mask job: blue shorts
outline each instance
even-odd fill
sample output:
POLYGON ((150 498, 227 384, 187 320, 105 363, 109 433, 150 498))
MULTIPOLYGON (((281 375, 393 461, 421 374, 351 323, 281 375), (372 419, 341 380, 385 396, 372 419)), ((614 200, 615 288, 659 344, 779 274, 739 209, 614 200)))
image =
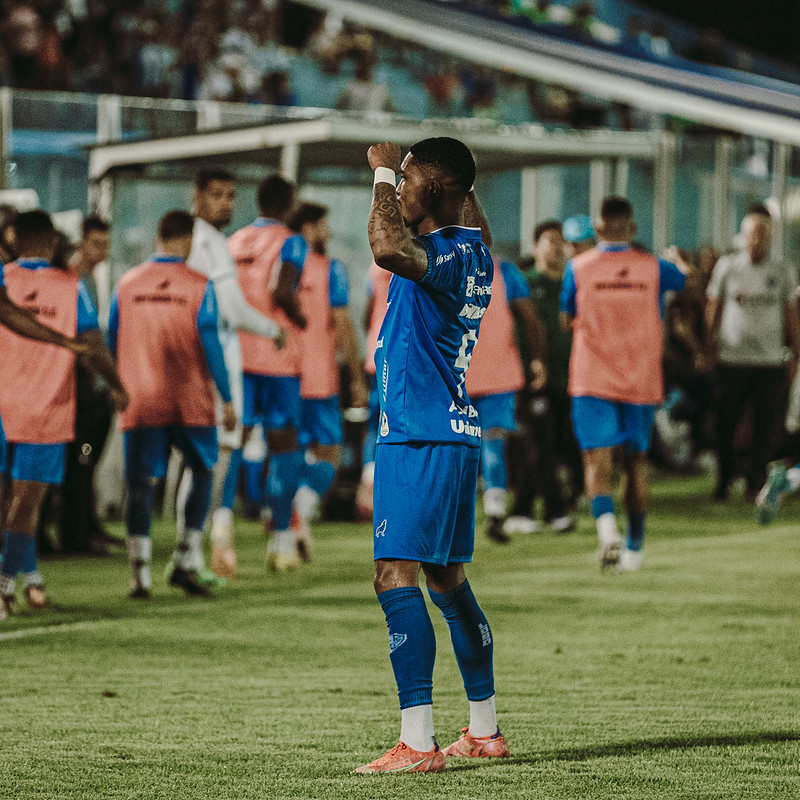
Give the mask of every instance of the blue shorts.
POLYGON ((572 397, 572 417, 574 432, 581 451, 603 448, 611 448, 621 445, 630 453, 646 453, 649 448, 652 428, 656 409, 656 405, 631 404, 586 396, 572 397))
POLYGON ((281 430, 287 428, 299 429, 302 417, 299 377, 289 376, 267 376, 244 372, 243 381, 243 424, 248 427, 260 422, 265 430, 281 430))
POLYGON ((486 431, 495 428, 511 431, 516 431, 515 410, 515 393, 510 392, 487 395, 475 398, 470 398, 472 404, 478 412, 478 416, 482 430, 486 431))
POLYGON ((408 442, 403 444, 379 444, 376 449, 373 509, 374 559, 399 559, 442 565, 471 561, 474 547, 475 508, 480 449, 457 444, 408 442))
POLYGON ((301 403, 302 419, 298 437, 298 441, 301 448, 306 448, 313 443, 324 445, 340 445, 343 441, 343 429, 339 397, 335 396, 322 399, 303 399, 301 403))
POLYGON ((166 477, 170 446, 175 445, 184 456, 187 466, 195 470, 201 471, 211 469, 218 460, 217 426, 201 427, 168 426, 151 428, 137 428, 124 432, 125 470, 128 483, 153 478, 161 478, 166 477))
POLYGON ((7 444, 2 423, 2 419, 0 419, 0 475, 4 474, 7 469, 8 454, 7 453, 7 444))
POLYGON ((30 481, 55 485, 60 485, 63 481, 64 477, 67 443, 34 444, 30 443, 11 443, 2 447, 5 456, 0 459, 3 463, 3 471, 9 472, 11 480, 30 481))

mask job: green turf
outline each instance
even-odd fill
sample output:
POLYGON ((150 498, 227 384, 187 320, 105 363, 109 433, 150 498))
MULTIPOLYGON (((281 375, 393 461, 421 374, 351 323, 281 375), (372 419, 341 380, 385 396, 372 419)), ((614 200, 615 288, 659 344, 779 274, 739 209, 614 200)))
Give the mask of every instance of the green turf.
MULTIPOLYGON (((371 529, 365 525, 321 525, 314 562, 295 575, 270 575, 264 569, 264 542, 256 524, 238 523, 240 577, 213 601, 189 599, 165 586, 159 572, 171 547, 169 525, 156 525, 155 592, 150 603, 128 601, 125 557, 47 559, 42 566, 55 607, 37 614, 26 610, 0 626, 0 798, 190 800, 425 798, 659 799, 800 798, 800 528, 794 524, 799 506, 788 506, 773 528, 757 529, 750 508, 740 501, 721 507, 706 500, 712 486, 706 479, 661 478, 655 482, 645 568, 638 574, 601 575, 593 558, 594 526, 585 514, 576 534, 521 536, 505 548, 479 538, 470 579, 494 629, 498 712, 513 755, 509 762, 452 762, 444 775, 358 776, 349 772, 396 742, 399 719, 384 622, 371 588, 371 529)), ((448 744, 467 721, 467 708, 445 625, 432 613, 439 643, 435 680, 435 719, 440 743, 448 744)))

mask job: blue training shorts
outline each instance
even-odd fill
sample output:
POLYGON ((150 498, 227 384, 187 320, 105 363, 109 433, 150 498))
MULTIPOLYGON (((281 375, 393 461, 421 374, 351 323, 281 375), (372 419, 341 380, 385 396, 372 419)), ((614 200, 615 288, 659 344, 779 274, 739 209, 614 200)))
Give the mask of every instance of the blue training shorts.
POLYGON ((2 448, 6 455, 2 460, 5 471, 9 472, 11 480, 30 481, 54 485, 60 485, 64 478, 67 443, 34 444, 30 443, 10 443, 2 448))
POLYGON ((184 456, 187 466, 195 470, 207 470, 212 468, 217 461, 218 451, 217 430, 216 426, 204 427, 167 426, 150 428, 136 428, 124 432, 125 466, 126 477, 129 482, 166 477, 170 446, 175 445, 184 456))
POLYGON ((572 419, 575 436, 581 450, 589 450, 603 448, 611 448, 621 445, 630 453, 646 453, 649 448, 656 406, 618 402, 596 397, 581 396, 572 398, 572 419))
POLYGON ((343 429, 339 397, 336 395, 328 398, 318 399, 302 399, 301 404, 302 419, 298 437, 299 446, 304 449, 313 443, 324 445, 340 445, 343 441, 343 429))
POLYGON ((509 392, 470 398, 471 403, 478 412, 478 417, 481 427, 485 431, 498 428, 508 431, 516 431, 515 410, 515 393, 509 392))
POLYGON ((2 419, 0 419, 0 475, 3 475, 7 471, 8 449, 7 444, 2 423, 2 419))
POLYGON ((246 372, 243 377, 243 425, 248 427, 260 422, 265 430, 281 430, 287 428, 299 429, 302 416, 299 377, 289 376, 265 376, 246 372))
POLYGON ((401 444, 379 444, 376 449, 373 510, 374 559, 399 559, 442 565, 471 561, 474 547, 475 508, 480 449, 457 444, 408 442, 401 444))

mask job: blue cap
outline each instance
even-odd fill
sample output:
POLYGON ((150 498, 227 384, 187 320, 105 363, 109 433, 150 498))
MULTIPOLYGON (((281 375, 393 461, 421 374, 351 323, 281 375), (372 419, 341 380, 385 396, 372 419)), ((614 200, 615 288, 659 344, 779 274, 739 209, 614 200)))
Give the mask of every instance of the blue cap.
POLYGON ((591 219, 588 215, 582 214, 570 216, 563 224, 562 229, 564 239, 570 242, 579 242, 594 238, 594 231, 591 219))

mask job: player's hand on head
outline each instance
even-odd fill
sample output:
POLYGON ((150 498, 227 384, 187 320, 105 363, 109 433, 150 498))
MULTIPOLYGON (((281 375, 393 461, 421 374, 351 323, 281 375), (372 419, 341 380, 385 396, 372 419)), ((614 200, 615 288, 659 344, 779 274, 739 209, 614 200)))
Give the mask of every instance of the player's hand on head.
POLYGON ((383 142, 371 146, 368 151, 367 155, 370 166, 373 171, 379 167, 385 167, 391 169, 396 175, 401 171, 402 157, 402 152, 399 146, 390 142, 383 142))
POLYGON ((231 432, 236 428, 237 418, 233 403, 229 402, 222 404, 223 414, 223 426, 226 432, 231 432))

